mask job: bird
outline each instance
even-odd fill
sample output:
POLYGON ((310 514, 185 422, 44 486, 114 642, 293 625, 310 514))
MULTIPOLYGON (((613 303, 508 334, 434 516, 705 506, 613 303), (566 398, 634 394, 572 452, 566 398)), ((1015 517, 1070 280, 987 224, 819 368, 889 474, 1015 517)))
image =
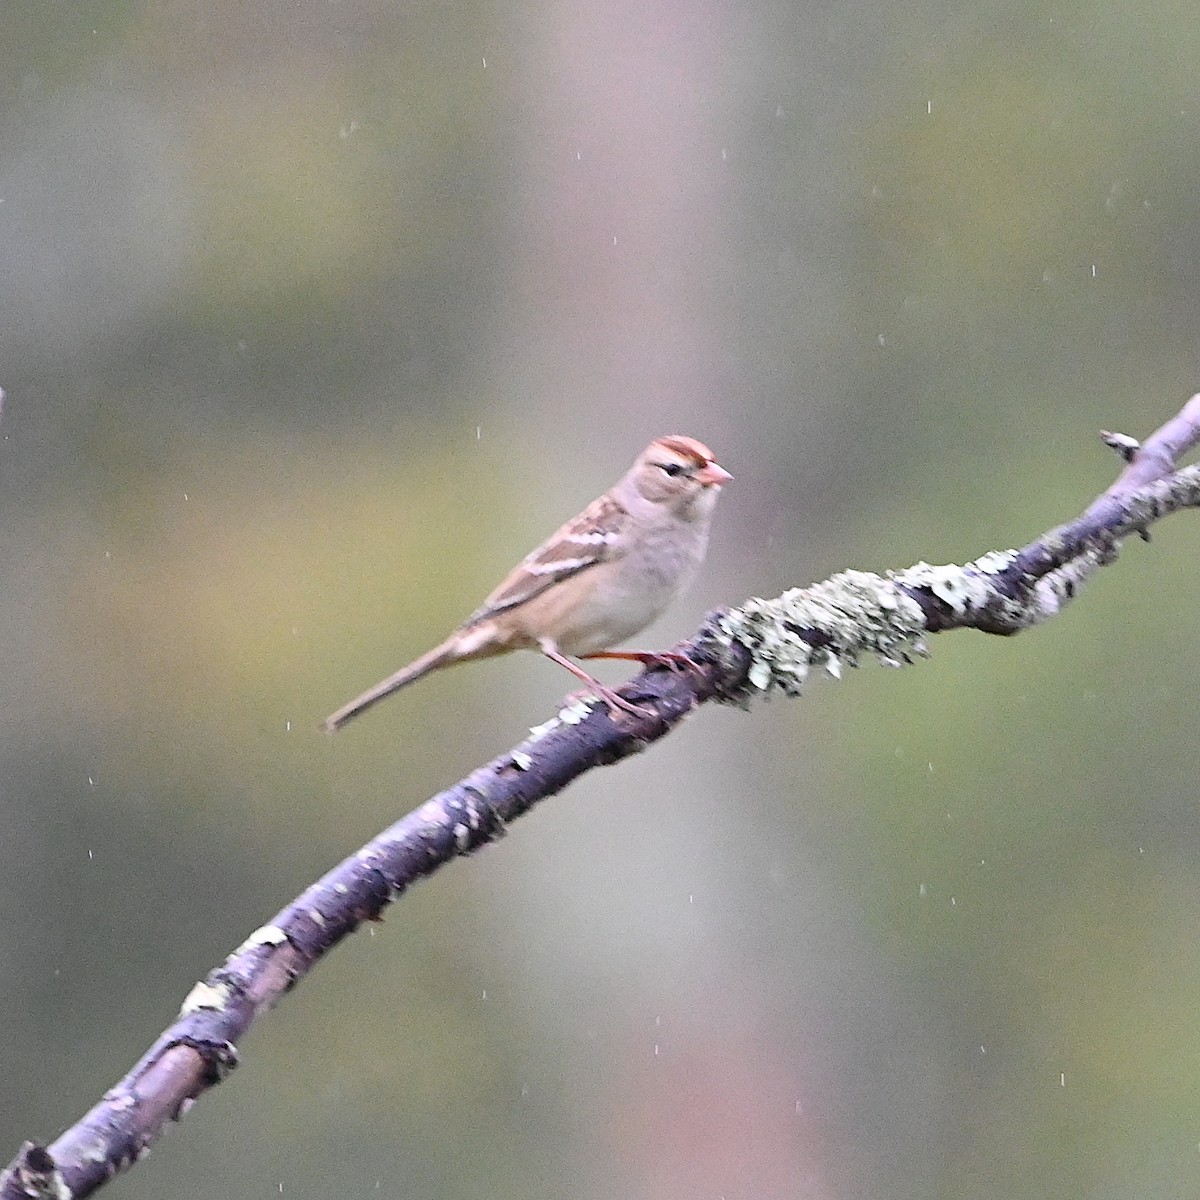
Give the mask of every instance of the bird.
POLYGON ((722 487, 733 479, 703 442, 680 434, 653 439, 621 479, 531 552, 496 587, 470 617, 437 646, 336 710, 322 724, 330 734, 386 697, 436 670, 521 649, 535 649, 573 674, 610 707, 642 716, 646 712, 613 692, 567 656, 688 665, 685 655, 611 650, 614 645, 638 633, 658 617, 692 579, 705 556, 714 509, 722 487))

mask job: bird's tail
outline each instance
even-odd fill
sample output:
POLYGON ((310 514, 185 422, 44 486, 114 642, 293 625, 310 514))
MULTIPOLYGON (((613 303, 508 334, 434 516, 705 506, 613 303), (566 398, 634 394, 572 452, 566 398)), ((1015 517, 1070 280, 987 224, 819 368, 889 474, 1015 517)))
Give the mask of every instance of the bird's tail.
POLYGON ((462 652, 457 635, 452 637, 367 690, 334 712, 323 721, 323 728, 328 733, 333 733, 349 721, 383 699, 427 674, 462 660, 466 655, 462 652))

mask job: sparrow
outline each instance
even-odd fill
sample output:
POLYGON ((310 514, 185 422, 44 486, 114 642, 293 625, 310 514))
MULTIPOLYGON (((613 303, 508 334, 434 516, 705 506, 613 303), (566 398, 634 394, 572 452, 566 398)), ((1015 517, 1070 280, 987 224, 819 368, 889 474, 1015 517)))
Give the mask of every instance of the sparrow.
POLYGON ((722 486, 733 478, 701 441, 680 434, 655 438, 618 482, 532 551, 504 579, 473 614, 437 646, 333 712, 322 725, 330 733, 386 697, 435 670, 520 649, 535 649, 575 675, 613 710, 645 715, 566 656, 677 664, 683 656, 637 651, 613 651, 611 647, 649 626, 692 579, 705 555, 712 517, 722 486))

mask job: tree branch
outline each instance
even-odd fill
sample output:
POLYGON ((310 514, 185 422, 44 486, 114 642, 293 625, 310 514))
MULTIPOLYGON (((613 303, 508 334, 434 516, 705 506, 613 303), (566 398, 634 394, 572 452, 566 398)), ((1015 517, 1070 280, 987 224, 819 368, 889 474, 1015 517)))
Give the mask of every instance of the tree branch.
POLYGON ((962 566, 921 564, 882 575, 848 570, 822 583, 710 615, 695 637, 675 648, 698 664, 694 672, 652 667, 619 690, 648 714, 611 716, 605 704, 574 702, 517 746, 411 812, 318 880, 191 990, 178 1016, 140 1060, 85 1116, 46 1147, 27 1141, 0 1178, 0 1199, 85 1196, 138 1160, 163 1131, 238 1063, 237 1044, 257 1017, 275 1005, 324 955, 365 921, 374 920, 416 880, 500 837, 509 823, 589 769, 625 759, 668 733, 700 704, 712 699, 739 704, 776 690, 795 695, 814 668, 835 675, 869 657, 897 666, 927 656, 926 635, 960 627, 1009 636, 1056 615, 1098 568, 1114 561, 1122 540, 1181 508, 1200 506, 1200 467, 1177 468, 1179 458, 1200 443, 1200 394, 1142 444, 1122 435, 1103 435, 1128 463, 1116 481, 1077 519, 1050 531, 1022 549, 991 553, 962 566))

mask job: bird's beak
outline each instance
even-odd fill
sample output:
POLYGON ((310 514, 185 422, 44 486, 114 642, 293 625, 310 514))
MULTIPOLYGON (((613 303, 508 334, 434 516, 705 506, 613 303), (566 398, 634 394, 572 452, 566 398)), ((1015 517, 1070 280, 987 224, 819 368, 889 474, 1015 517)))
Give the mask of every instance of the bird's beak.
POLYGON ((729 482, 733 479, 733 475, 714 462, 709 462, 694 474, 694 479, 705 486, 719 486, 729 482))

